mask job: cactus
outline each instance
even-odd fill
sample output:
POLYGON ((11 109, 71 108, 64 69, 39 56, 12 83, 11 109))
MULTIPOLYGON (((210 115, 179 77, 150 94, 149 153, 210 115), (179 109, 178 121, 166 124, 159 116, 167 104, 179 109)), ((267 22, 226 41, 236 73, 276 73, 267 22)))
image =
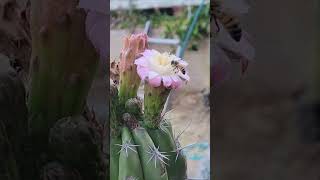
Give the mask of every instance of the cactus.
MULTIPOLYGON (((0 179, 9 180, 31 179, 35 180, 56 179, 73 179, 77 180, 104 179, 108 177, 106 170, 106 159, 103 151, 104 133, 101 125, 97 122, 92 113, 88 113, 86 106, 86 99, 98 66, 101 49, 97 49, 89 36, 88 27, 93 25, 87 22, 89 15, 92 11, 79 6, 79 0, 35 0, 30 2, 30 17, 26 17, 30 21, 31 43, 29 47, 32 51, 30 69, 24 71, 29 73, 31 82, 24 84, 15 70, 11 67, 8 59, 0 54, 0 175, 0 179)), ((101 37, 99 42, 106 41, 107 37, 101 37)))
POLYGON ((39 141, 40 144, 47 140, 49 130, 58 119, 69 116, 82 114, 85 105, 85 101, 93 79, 99 60, 98 54, 94 47, 86 35, 85 22, 86 15, 85 10, 77 8, 77 2, 72 0, 64 1, 56 1, 50 0, 46 1, 40 0, 36 0, 31 2, 31 19, 32 49, 32 57, 31 62, 32 76, 30 95, 28 103, 30 115, 30 124, 31 130, 34 135, 34 141, 39 141))
MULTIPOLYGON (((171 90, 181 87, 182 83, 190 80, 185 69, 187 63, 181 59, 168 53, 160 53, 155 50, 148 49, 146 34, 138 34, 126 37, 123 48, 121 52, 119 65, 115 66, 116 62, 112 62, 111 68, 120 67, 120 80, 119 85, 115 84, 111 85, 111 110, 110 125, 111 123, 110 166, 111 180, 125 180, 129 179, 150 180, 183 180, 187 178, 186 170, 187 172, 186 160, 181 150, 183 149, 174 137, 170 121, 163 118, 162 112, 166 101, 171 90), (144 82, 144 98, 143 102, 137 95, 137 91, 141 81, 144 82)), ((111 73, 118 72, 114 69, 111 69, 111 73)), ((115 78, 112 82, 118 82, 115 78)), ((117 77, 113 73, 113 77, 117 77)))

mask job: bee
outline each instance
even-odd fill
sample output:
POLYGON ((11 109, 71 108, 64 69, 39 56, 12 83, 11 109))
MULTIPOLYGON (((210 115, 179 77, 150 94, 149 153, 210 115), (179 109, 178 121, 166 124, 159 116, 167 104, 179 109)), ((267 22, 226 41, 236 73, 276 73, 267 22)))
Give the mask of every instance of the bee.
POLYGON ((224 11, 222 7, 221 2, 215 0, 211 2, 211 14, 214 19, 215 24, 217 28, 217 32, 221 31, 220 30, 220 27, 218 23, 218 20, 228 32, 233 39, 238 42, 241 40, 242 34, 242 29, 240 25, 240 22, 236 16, 232 15, 231 14, 224 11))
POLYGON ((171 64, 174 68, 175 71, 176 69, 176 74, 179 70, 184 76, 186 73, 186 71, 183 65, 181 65, 178 61, 174 60, 173 61, 172 59, 171 64))

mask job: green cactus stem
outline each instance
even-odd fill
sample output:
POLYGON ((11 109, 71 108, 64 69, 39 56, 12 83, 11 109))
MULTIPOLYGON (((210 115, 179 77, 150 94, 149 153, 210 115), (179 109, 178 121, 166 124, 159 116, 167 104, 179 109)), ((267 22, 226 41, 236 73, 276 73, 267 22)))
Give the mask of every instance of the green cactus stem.
POLYGON ((58 119, 68 116, 81 114, 85 105, 85 101, 97 67, 99 59, 96 51, 86 35, 85 26, 85 22, 86 14, 84 10, 77 8, 77 1, 69 0, 65 1, 55 0, 34 0, 31 4, 31 23, 32 45, 31 73, 32 80, 28 105, 30 114, 30 126, 34 141, 38 142, 38 144, 46 144, 49 130, 58 119))
POLYGON ((110 98, 111 96, 110 103, 110 147, 109 145, 110 153, 110 173, 109 171, 110 176, 110 180, 117 180, 119 175, 119 155, 120 147, 116 144, 121 144, 122 140, 121 139, 120 123, 119 119, 119 115, 121 108, 119 108, 118 94, 118 90, 116 86, 112 83, 110 86, 110 98))
POLYGON ((146 130, 143 127, 139 127, 132 130, 132 133, 134 141, 138 145, 138 150, 145 179, 162 180, 168 180, 167 169, 166 171, 165 160, 167 159, 167 155, 163 152, 159 151, 159 148, 155 146, 151 138, 146 130))
POLYGON ((159 128, 161 130, 164 132, 169 133, 169 135, 173 138, 174 138, 173 134, 172 125, 170 121, 168 119, 164 118, 163 118, 160 123, 159 128))
POLYGON ((131 133, 127 127, 123 127, 122 130, 122 141, 119 160, 119 176, 118 180, 122 180, 127 178, 128 177, 134 177, 138 179, 144 179, 143 176, 142 168, 138 153, 137 148, 138 145, 135 145, 132 137, 131 133))
POLYGON ((155 146, 153 142, 146 129, 140 126, 140 125, 137 119, 133 116, 126 112, 123 116, 124 121, 131 131, 133 141, 137 147, 138 152, 143 173, 144 179, 163 180, 168 180, 167 170, 166 169, 165 164, 165 160, 168 159, 166 154, 164 152, 160 152, 158 147, 155 146))
POLYGON ((144 91, 144 123, 146 127, 153 129, 155 129, 159 127, 161 119, 161 113, 164 107, 164 105, 168 96, 170 92, 170 89, 168 89, 163 86, 157 87, 155 88, 148 84, 145 84, 144 91))
POLYGON ((140 34, 136 35, 132 35, 125 38, 124 45, 120 55, 120 82, 119 95, 120 101, 123 105, 128 99, 136 97, 137 93, 141 81, 136 71, 136 65, 134 64, 134 60, 138 58, 143 51, 147 48, 147 35, 145 34, 140 34))
POLYGON ((171 134, 167 132, 160 129, 147 129, 148 133, 152 139, 156 147, 159 147, 159 150, 163 152, 167 152, 168 157, 169 159, 167 164, 166 165, 168 174, 168 178, 171 180, 185 180, 187 177, 186 173, 187 171, 186 161, 185 160, 183 154, 177 154, 180 153, 177 149, 175 142, 171 134))
POLYGON ((121 113, 121 108, 118 99, 118 90, 116 86, 112 84, 113 85, 110 85, 110 105, 110 134, 112 137, 116 137, 120 136, 121 132, 120 131, 120 124, 121 122, 119 117, 121 113))
POLYGON ((110 143, 110 180, 118 180, 119 174, 119 153, 121 149, 117 144, 121 144, 122 140, 120 136, 111 136, 110 143))

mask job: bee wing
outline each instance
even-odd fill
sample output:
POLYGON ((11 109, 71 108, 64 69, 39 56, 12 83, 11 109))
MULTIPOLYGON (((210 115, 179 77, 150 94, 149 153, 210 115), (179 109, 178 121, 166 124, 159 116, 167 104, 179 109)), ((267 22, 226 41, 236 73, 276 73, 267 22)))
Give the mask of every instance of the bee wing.
POLYGON ((249 13, 248 12, 250 7, 248 3, 244 0, 221 0, 221 7, 223 12, 229 13, 233 15, 238 16, 249 13))

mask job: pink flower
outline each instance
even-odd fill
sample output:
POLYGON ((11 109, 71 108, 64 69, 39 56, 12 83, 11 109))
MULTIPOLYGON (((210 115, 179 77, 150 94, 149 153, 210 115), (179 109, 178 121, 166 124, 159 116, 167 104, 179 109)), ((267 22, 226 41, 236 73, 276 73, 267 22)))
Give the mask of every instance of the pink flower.
POLYGON ((133 34, 129 36, 125 37, 124 42, 123 49, 122 47, 120 58, 120 71, 123 72, 129 69, 134 63, 134 62, 138 55, 139 55, 146 50, 145 49, 148 47, 147 40, 148 38, 146 34, 144 33, 141 33, 137 34, 133 34))
POLYGON ((150 50, 148 49, 143 52, 141 57, 135 60, 135 64, 137 65, 137 72, 141 79, 142 80, 147 80, 149 84, 153 87, 158 87, 162 85, 167 88, 174 89, 178 88, 185 82, 189 81, 190 79, 186 72, 185 67, 189 64, 182 59, 168 53, 160 53, 155 50, 150 50))

